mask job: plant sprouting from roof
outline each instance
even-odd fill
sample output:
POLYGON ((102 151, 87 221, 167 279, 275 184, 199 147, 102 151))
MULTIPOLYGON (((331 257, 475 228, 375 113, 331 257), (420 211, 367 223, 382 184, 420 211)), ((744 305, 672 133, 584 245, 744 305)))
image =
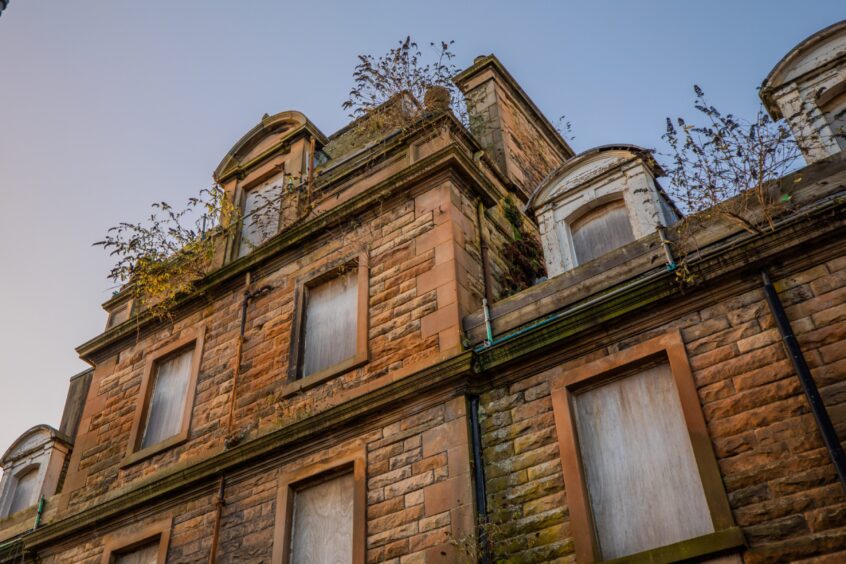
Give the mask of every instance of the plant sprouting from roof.
POLYGON ((198 195, 190 198, 183 209, 178 210, 165 201, 152 204, 153 211, 146 222, 132 223, 123 222, 109 229, 104 239, 93 244, 102 247, 117 259, 107 278, 119 285, 129 285, 133 296, 142 308, 159 317, 167 315, 179 296, 192 292, 196 280, 205 276, 211 268, 220 243, 238 226, 237 211, 218 186, 201 190, 198 195))
MULTIPOLYGON (((346 101, 342 105, 352 119, 357 119, 370 115, 385 104, 403 93, 409 94, 419 107, 423 107, 426 93, 433 85, 444 88, 451 94, 451 109, 460 119, 466 114, 461 93, 451 79, 459 70, 453 62, 455 55, 451 49, 455 41, 443 41, 429 44, 430 52, 426 56, 409 35, 381 57, 365 54, 358 55, 359 61, 353 72, 353 86, 346 101)), ((402 112, 406 120, 410 121, 408 112, 402 112)))
POLYGON ((801 157, 801 152, 787 125, 782 121, 773 121, 761 106, 752 120, 738 118, 732 114, 725 114, 706 102, 704 91, 698 86, 694 86, 695 98, 694 107, 704 122, 698 126, 680 118, 666 120, 666 131, 663 137, 670 149, 667 171, 670 182, 668 193, 686 214, 694 214, 698 221, 721 218, 750 232, 757 233, 771 225, 773 215, 786 199, 773 193, 771 189, 774 182, 795 168, 801 157))

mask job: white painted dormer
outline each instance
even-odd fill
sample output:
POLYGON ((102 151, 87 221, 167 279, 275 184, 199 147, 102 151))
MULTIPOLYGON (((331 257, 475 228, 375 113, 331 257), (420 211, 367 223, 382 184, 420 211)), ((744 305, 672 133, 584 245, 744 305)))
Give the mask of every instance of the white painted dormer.
POLYGON ((547 270, 550 277, 558 275, 654 232, 658 226, 670 225, 677 219, 678 213, 658 186, 654 177, 662 173, 646 150, 630 145, 609 145, 588 150, 570 159, 545 179, 530 198, 528 207, 533 210, 538 220, 547 270))
POLYGON ((6 452, 0 460, 0 466, 4 470, 0 482, 0 519, 35 506, 42 495, 48 497, 56 493, 64 463, 71 447, 71 440, 59 431, 47 425, 39 425, 30 429, 20 436, 6 452))
POLYGON ((785 118, 802 150, 806 160, 809 164, 846 150, 846 19, 812 35, 797 45, 771 71, 762 85, 760 95, 770 115, 776 119, 785 118))

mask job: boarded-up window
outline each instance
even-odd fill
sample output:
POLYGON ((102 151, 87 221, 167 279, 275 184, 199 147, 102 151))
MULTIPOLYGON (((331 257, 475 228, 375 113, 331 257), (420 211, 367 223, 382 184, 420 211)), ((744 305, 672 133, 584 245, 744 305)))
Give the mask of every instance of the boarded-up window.
POLYGON ((290 564, 343 564, 352 562, 353 538, 354 477, 349 473, 294 492, 293 516, 291 534, 291 547, 290 564))
POLYGON ((141 546, 128 550, 122 551, 114 556, 114 564, 158 564, 159 542, 158 538, 155 541, 145 543, 141 546))
POLYGON ((592 514, 602 559, 617 558, 711 533, 714 529, 674 381, 668 365, 661 364, 574 395, 577 433, 592 514))
POLYGON ((620 247, 634 240, 633 232, 625 205, 622 200, 618 200, 592 210, 571 224, 572 237, 578 264, 583 264, 610 251, 620 247))
POLYGON ((28 508, 36 503, 38 494, 38 467, 34 467, 17 476, 13 495, 9 510, 9 515, 28 508))
POLYGON ((130 310, 129 304, 126 303, 119 306, 110 313, 107 325, 107 329, 118 325, 124 322, 129 318, 130 310))
POLYGON ((243 212, 239 251, 239 257, 248 254, 251 250, 276 234, 279 227, 280 203, 284 182, 284 176, 280 175, 248 191, 245 196, 243 212))
POLYGON ((154 369, 154 379, 146 414, 143 436, 140 446, 141 449, 158 443, 179 433, 182 428, 193 357, 194 347, 179 351, 156 362, 154 369))
POLYGON ((307 288, 305 306, 303 312, 302 349, 302 363, 300 376, 304 377, 321 371, 355 356, 358 330, 358 283, 357 268, 349 268, 344 273, 307 288))
POLYGON ((837 142, 842 146, 846 146, 846 90, 834 98, 827 102, 823 110, 825 113, 833 134, 837 142))

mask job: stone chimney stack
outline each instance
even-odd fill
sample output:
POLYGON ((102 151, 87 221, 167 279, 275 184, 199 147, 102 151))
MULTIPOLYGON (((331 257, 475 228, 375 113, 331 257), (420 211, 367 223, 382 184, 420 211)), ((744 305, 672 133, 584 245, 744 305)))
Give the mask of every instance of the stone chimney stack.
POLYGON ((546 176, 574 154, 571 148, 535 105, 494 55, 476 57, 473 65, 456 76, 454 81, 465 95, 471 130, 491 158, 527 198, 534 189, 546 176))

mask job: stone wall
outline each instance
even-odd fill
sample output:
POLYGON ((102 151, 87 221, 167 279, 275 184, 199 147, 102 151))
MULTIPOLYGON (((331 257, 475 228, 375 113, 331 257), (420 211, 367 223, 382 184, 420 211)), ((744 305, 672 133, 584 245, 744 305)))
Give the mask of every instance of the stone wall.
POLYGON ((308 416, 386 382, 422 368, 460 351, 460 309, 466 312, 479 306, 479 299, 469 295, 479 285, 479 266, 466 251, 477 242, 476 228, 464 212, 470 197, 448 178, 440 178, 384 203, 365 217, 350 220, 292 255, 282 257, 252 276, 251 289, 269 286, 270 291, 249 304, 232 430, 227 425, 244 285, 235 284, 226 294, 210 299, 192 313, 126 345, 116 354, 100 361, 95 371, 65 487, 66 503, 72 511, 96 505, 101 498, 134 487, 137 481, 178 464, 187 464, 223 450, 225 438, 249 439, 308 416), (314 270, 363 253, 369 257, 369 363, 309 389, 300 389, 287 378, 296 282, 314 270), (188 442, 136 463, 123 467, 145 362, 151 353, 201 326, 205 328, 205 340, 188 442), (460 299, 473 301, 459 308, 460 299))
MULTIPOLYGON (((328 443, 317 451, 289 453, 281 462, 265 462, 248 471, 226 478, 218 550, 218 562, 270 562, 273 550, 280 475, 317 464, 331 465, 342 453, 360 451, 366 460, 366 561, 410 564, 426 562, 454 562, 461 558, 456 550, 462 540, 473 534, 473 513, 465 397, 460 396, 434 405, 414 407, 375 422, 352 438, 328 443)), ((104 525, 88 538, 74 539, 42 555, 44 563, 73 562, 83 564, 101 562, 105 539, 139 530, 149 523, 169 516, 173 518, 168 554, 168 563, 206 562, 210 551, 215 518, 216 485, 211 485, 184 500, 175 499, 152 515, 148 512, 141 516, 124 515, 112 525, 104 525)))
MULTIPOLYGON (((750 549, 744 555, 745 562, 768 562, 794 560, 846 550, 846 500, 793 369, 785 353, 761 289, 754 289, 723 299, 719 303, 678 315, 674 320, 564 363, 564 371, 626 348, 674 328, 682 331, 702 406, 736 524, 742 528, 750 549)), ((533 562, 572 557, 574 550, 547 377, 537 374, 494 389, 482 395, 485 467, 495 551, 515 562, 533 562)), ((775 283, 841 438, 846 439, 846 285, 846 256, 841 256, 775 283)), ((846 558, 846 551, 835 558, 846 558)))

